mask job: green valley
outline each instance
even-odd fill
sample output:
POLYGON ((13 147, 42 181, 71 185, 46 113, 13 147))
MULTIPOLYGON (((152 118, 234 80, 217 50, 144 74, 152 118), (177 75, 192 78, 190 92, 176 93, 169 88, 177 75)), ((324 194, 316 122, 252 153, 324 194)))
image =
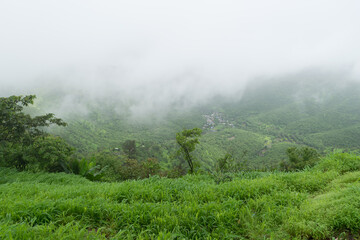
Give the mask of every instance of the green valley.
POLYGON ((166 168, 172 165, 176 149, 175 134, 183 129, 198 127, 203 129, 203 133, 199 147, 195 154, 205 168, 211 167, 215 160, 229 153, 240 160, 245 150, 248 167, 261 169, 265 168, 272 169, 277 168, 280 162, 287 159, 286 149, 295 146, 308 146, 316 149, 322 153, 330 152, 334 149, 353 150, 359 149, 360 123, 360 98, 357 93, 360 89, 360 84, 353 82, 347 82, 340 86, 336 85, 336 81, 321 81, 317 82, 313 79, 298 81, 279 79, 280 80, 249 85, 239 99, 215 98, 207 103, 182 111, 169 110, 166 114, 160 113, 161 118, 132 119, 131 113, 121 114, 116 112, 116 106, 109 103, 102 108, 92 108, 89 114, 85 116, 78 115, 68 118, 69 127, 54 132, 65 139, 81 153, 86 154, 107 149, 121 148, 122 143, 128 140, 136 140, 139 158, 156 157, 166 168))

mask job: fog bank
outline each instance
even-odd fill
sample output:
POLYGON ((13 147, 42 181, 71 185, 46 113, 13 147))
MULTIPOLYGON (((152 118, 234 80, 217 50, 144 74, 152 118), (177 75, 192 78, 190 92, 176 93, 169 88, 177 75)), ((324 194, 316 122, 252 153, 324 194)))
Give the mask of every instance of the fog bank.
POLYGON ((23 1, 0 1, 0 84, 0 95, 5 96, 13 94, 38 94, 49 90, 65 94, 62 110, 77 111, 83 107, 80 100, 85 98, 94 100, 108 98, 129 106, 133 115, 141 115, 174 107, 186 107, 205 102, 215 96, 240 98, 247 84, 260 79, 275 79, 280 76, 315 69, 327 73, 338 72, 344 73, 344 79, 360 80, 360 51, 357 44, 360 40, 359 16, 360 2, 355 0, 344 1, 328 0, 304 1, 267 0, 244 1, 173 1, 158 0, 152 1, 139 0, 129 1, 88 1, 23 0, 23 1))

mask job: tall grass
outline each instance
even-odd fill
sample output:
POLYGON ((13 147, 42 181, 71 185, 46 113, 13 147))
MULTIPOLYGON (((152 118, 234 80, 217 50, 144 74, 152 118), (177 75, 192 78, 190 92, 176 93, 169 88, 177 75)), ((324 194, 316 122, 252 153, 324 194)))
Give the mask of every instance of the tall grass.
MULTIPOLYGON (((346 162, 344 167, 338 169, 334 167, 325 168, 342 162, 338 157, 328 156, 319 163, 315 168, 293 173, 261 173, 251 172, 234 175, 233 181, 218 184, 208 175, 190 175, 177 179, 162 178, 155 176, 148 179, 115 183, 95 183, 75 175, 19 172, 4 168, 0 169, 0 239, 175 239, 327 239, 340 236, 357 236, 360 225, 360 174, 357 161, 346 162)), ((356 159, 345 154, 342 159, 356 159)))

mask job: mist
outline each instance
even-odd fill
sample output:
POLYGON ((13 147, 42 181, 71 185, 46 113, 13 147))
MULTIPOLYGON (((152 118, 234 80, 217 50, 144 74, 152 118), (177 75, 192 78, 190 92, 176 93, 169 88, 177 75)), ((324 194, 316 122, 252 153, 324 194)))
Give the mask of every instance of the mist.
POLYGON ((0 96, 27 94, 62 94, 61 101, 54 111, 63 114, 67 112, 87 113, 85 102, 109 99, 119 103, 119 112, 122 106, 128 106, 131 114, 136 117, 175 108, 181 109, 204 103, 215 96, 227 98, 240 99, 247 86, 261 79, 269 81, 289 75, 293 76, 311 70, 339 76, 337 81, 354 80, 360 80, 360 28, 359 1, 318 0, 314 1, 257 0, 253 1, 167 1, 163 0, 147 1, 143 0, 125 1, 74 1, 36 0, 32 1, 0 1, 0 96))

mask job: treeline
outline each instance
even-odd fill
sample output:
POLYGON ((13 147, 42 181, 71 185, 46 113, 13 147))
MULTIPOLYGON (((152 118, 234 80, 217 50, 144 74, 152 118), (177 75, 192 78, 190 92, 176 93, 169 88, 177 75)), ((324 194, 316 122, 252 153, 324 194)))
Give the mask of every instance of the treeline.
MULTIPOLYGON (((85 156, 75 152, 74 148, 65 142, 62 138, 50 134, 45 131, 45 127, 56 125, 65 127, 67 124, 61 119, 56 117, 51 113, 34 117, 24 112, 24 107, 31 105, 36 97, 35 95, 23 96, 0 97, 0 166, 7 167, 13 167, 19 170, 54 172, 66 172, 81 175, 91 180, 118 181, 132 179, 141 179, 156 175, 172 178, 179 177, 188 173, 192 174, 196 172, 206 172, 212 175, 218 183, 231 179, 231 174, 249 169, 246 159, 246 149, 236 160, 229 152, 216 160, 211 167, 201 168, 201 163, 194 154, 195 149, 199 142, 203 130, 197 128, 184 130, 176 134, 176 142, 179 150, 174 154, 172 165, 164 167, 154 156, 144 156, 148 152, 140 149, 145 148, 144 144, 139 149, 135 140, 126 140, 117 148, 99 151, 85 156)), ((313 149, 307 147, 301 148, 294 148, 287 149, 288 161, 283 161, 278 168, 282 170, 291 171, 314 165, 319 158, 319 154, 313 149)))
POLYGON ((35 95, 27 96, 13 96, 0 98, 0 166, 7 167, 13 167, 20 171, 26 170, 36 172, 40 171, 51 172, 64 172, 78 174, 83 176, 91 180, 101 180, 114 181, 132 179, 146 178, 152 175, 157 175, 169 177, 178 177, 188 173, 182 164, 175 164, 172 168, 164 170, 156 158, 149 157, 144 160, 138 160, 138 154, 135 140, 127 140, 122 145, 122 149, 116 148, 109 150, 96 152, 85 157, 75 153, 75 149, 64 141, 62 138, 50 134, 45 131, 45 127, 52 125, 64 126, 68 125, 61 119, 56 117, 51 113, 45 115, 32 117, 31 115, 24 112, 24 108, 34 103, 35 95))

